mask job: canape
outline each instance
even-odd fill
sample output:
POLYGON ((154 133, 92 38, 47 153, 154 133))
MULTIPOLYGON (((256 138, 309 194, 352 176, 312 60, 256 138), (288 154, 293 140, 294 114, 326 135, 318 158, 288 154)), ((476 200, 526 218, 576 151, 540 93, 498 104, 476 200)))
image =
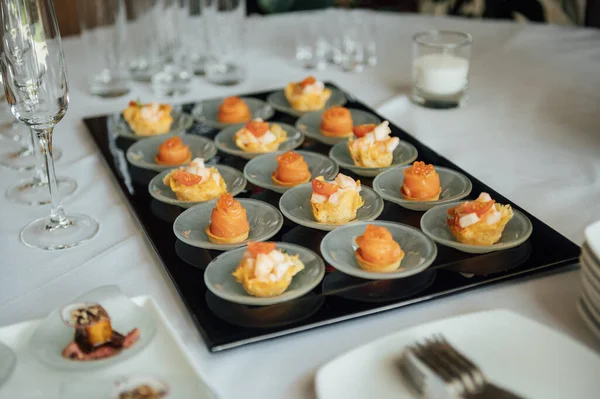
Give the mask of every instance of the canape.
POLYGON ((353 130, 355 138, 350 138, 348 142, 348 150, 356 166, 377 168, 388 167, 392 164, 394 151, 399 145, 399 138, 390 136, 391 131, 387 120, 378 125, 371 124, 355 126, 353 130))
POLYGON ((413 162, 413 165, 405 169, 403 173, 404 178, 400 191, 403 199, 417 201, 436 201, 439 199, 441 192, 440 178, 433 165, 425 163, 421 161, 413 162))
POLYGON ((278 165, 272 176, 272 180, 277 186, 290 187, 310 181, 311 175, 308 165, 302 156, 302 155, 292 151, 288 151, 276 157, 278 165))
POLYGON ((323 83, 317 80, 314 77, 310 76, 299 82, 288 83, 284 92, 286 98, 292 107, 294 109, 300 111, 313 111, 323 109, 327 101, 331 95, 331 90, 325 87, 323 83))
POLYGON ((161 165, 175 166, 187 163, 191 161, 192 155, 189 146, 185 145, 180 137, 176 136, 168 139, 159 145, 157 154, 155 157, 155 162, 161 165))
POLYGON ((247 249, 243 255, 240 263, 233 275, 248 294, 258 297, 271 297, 280 295, 288 288, 292 281, 292 277, 304 269, 304 265, 297 254, 293 256, 276 249, 276 244, 272 242, 261 242, 259 243, 249 243, 247 249))
POLYGON ((232 96, 224 99, 222 103, 219 107, 217 117, 219 122, 226 123, 242 123, 246 122, 250 120, 252 115, 250 109, 244 100, 236 96, 232 96))
POLYGON ((368 224, 363 235, 356 237, 355 241, 358 247, 355 251, 355 255, 361 268, 367 271, 374 272, 391 272, 399 268, 401 262, 404 257, 404 253, 399 245, 393 238, 389 230, 385 227, 368 224))
POLYGON ((135 134, 139 136, 150 136, 164 134, 169 132, 174 119, 171 114, 172 108, 169 104, 163 104, 153 103, 143 104, 138 101, 131 101, 126 109, 122 113, 123 117, 135 134))
POLYGON ((346 223, 356 218, 357 210, 364 205, 363 199, 360 195, 360 181, 356 181, 350 177, 339 173, 333 182, 326 182, 322 176, 315 178, 312 183, 313 192, 310 199, 313 215, 317 221, 321 223, 336 224, 346 223))
POLYGON ((321 122, 320 129, 322 134, 329 137, 350 137, 353 133, 353 123, 351 113, 347 108, 339 106, 330 108, 323 112, 321 122))
POLYGON ((229 244, 240 243, 247 239, 250 230, 250 226, 247 219, 246 211, 242 205, 230 194, 224 194, 219 199, 211 214, 211 220, 205 231, 210 241, 217 244, 229 244))
POLYGON ((179 200, 184 201, 194 201, 194 202, 211 200, 219 197, 227 192, 227 185, 216 167, 205 167, 203 159, 197 157, 185 167, 181 167, 170 172, 164 177, 163 182, 165 185, 169 186, 179 200))
POLYGON ((279 124, 270 124, 259 119, 256 119, 246 123, 244 127, 235 133, 234 140, 236 145, 245 152, 256 153, 264 153, 276 151, 283 142, 287 140, 287 133, 279 124))
POLYGON ((486 193, 481 193, 477 200, 464 202, 455 207, 448 209, 447 213, 448 217, 447 222, 451 232, 459 242, 472 245, 492 245, 499 241, 506 225, 514 215, 510 205, 502 205, 497 203, 486 193))

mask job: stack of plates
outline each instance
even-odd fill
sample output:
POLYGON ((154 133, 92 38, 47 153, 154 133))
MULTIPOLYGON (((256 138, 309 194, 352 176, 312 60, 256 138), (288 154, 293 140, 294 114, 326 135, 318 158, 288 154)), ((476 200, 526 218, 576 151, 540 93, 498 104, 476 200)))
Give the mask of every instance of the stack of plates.
POLYGON ((585 235, 586 240, 582 247, 580 259, 581 266, 582 286, 582 291, 578 306, 579 313, 592 332, 600 339, 600 220, 586 228, 585 235))

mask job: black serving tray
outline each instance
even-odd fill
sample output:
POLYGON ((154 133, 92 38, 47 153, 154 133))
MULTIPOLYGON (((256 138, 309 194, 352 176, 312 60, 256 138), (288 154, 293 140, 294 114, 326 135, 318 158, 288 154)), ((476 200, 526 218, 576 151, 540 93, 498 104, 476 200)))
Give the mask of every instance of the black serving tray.
MULTIPOLYGON (((172 229, 173 221, 184 209, 158 202, 149 195, 147 185, 155 173, 127 164, 124 154, 133 141, 108 134, 107 116, 89 118, 84 121, 126 198, 176 287, 209 349, 214 352, 236 347, 416 303, 475 288, 550 271, 575 263, 579 254, 579 247, 488 186, 479 181, 396 126, 391 125, 393 134, 415 145, 419 153, 419 160, 460 171, 469 177, 473 183, 472 198, 484 190, 501 203, 509 203, 527 215, 533 224, 533 232, 529 240, 519 247, 503 251, 480 255, 466 254, 438 244, 438 257, 428 270, 405 279, 368 281, 348 276, 329 267, 322 283, 306 296, 283 304, 265 307, 252 307, 229 303, 215 296, 206 289, 203 278, 204 269, 211 260, 221 252, 192 247, 176 239, 172 229)), ((297 243, 320 253, 319 244, 326 232, 299 226, 286 219, 283 227, 273 240, 297 243)), ((379 219, 396 221, 418 227, 422 212, 411 211, 386 201, 384 210, 379 219)), ((278 206, 279 194, 249 185, 238 197, 249 197, 262 200, 278 206)), ((219 153, 211 163, 227 164, 243 170, 246 160, 219 153)), ((301 149, 327 154, 330 147, 307 139, 301 149)), ((213 138, 217 131, 197 122, 188 133, 199 134, 213 138)), ((272 120, 294 125, 296 118, 276 111, 272 120)), ((356 99, 348 95, 347 107, 375 112, 356 99)), ((271 91, 244 95, 265 100, 271 91)), ((362 184, 371 185, 372 179, 360 177, 362 184)), ((190 112, 194 104, 184 104, 183 111, 190 112)), ((347 170, 341 171, 356 178, 347 170)))

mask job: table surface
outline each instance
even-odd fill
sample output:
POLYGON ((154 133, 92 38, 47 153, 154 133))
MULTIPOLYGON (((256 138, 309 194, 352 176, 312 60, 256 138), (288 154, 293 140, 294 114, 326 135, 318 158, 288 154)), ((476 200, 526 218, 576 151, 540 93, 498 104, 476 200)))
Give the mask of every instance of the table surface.
MULTIPOLYGON (((84 47, 78 38, 63 41, 69 69, 70 109, 55 131, 55 144, 63 150, 63 157, 57 163, 58 174, 75 178, 79 186, 75 194, 63 202, 68 212, 88 213, 100 222, 100 232, 90 243, 73 249, 49 252, 27 248, 19 240, 19 232, 32 219, 47 215, 49 208, 20 206, 0 197, 0 217, 4 221, 0 237, 0 326, 44 316, 57 306, 99 285, 116 284, 129 296, 150 295, 156 299, 187 346, 204 378, 225 398, 301 398, 314 396, 314 373, 319 366, 343 352, 391 332, 439 318, 492 308, 506 308, 549 325, 600 352, 600 343, 586 328, 575 311, 581 281, 577 269, 531 280, 482 289, 217 354, 209 354, 165 272, 138 226, 82 122, 84 117, 120 111, 133 98, 182 102, 280 87, 308 73, 293 63, 294 33, 303 28, 294 15, 249 18, 247 39, 248 80, 235 87, 216 87, 196 78, 189 94, 171 99, 155 98, 146 84, 135 84, 130 96, 107 100, 93 97, 86 93, 84 47)), ((330 69, 315 74, 321 79, 333 81, 374 108, 395 97, 382 111, 394 122, 438 152, 510 198, 579 245, 583 242, 583 227, 600 218, 600 136, 597 132, 600 101, 600 31, 576 28, 399 15, 369 12, 364 14, 377 33, 379 65, 358 75, 330 69), (469 31, 473 36, 469 105, 461 109, 445 111, 426 110, 411 104, 404 99, 410 84, 411 34, 432 28, 469 31)), ((28 174, 1 169, 0 192, 28 174)))

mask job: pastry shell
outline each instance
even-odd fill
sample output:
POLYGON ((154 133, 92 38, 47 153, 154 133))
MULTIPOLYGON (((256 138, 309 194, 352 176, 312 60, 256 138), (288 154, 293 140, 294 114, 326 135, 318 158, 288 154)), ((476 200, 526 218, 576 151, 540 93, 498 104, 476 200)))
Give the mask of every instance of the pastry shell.
POLYGON ((187 186, 177 182, 172 176, 172 172, 166 175, 163 180, 164 184, 169 186, 176 196, 178 200, 197 202, 215 199, 227 192, 227 186, 224 180, 216 168, 211 168, 211 176, 208 181, 199 183, 191 186, 187 186), (219 184, 211 177, 216 173, 219 177, 219 184))
POLYGON ((247 231, 237 236, 228 238, 222 237, 217 236, 212 233, 210 229, 210 225, 208 225, 205 231, 208 237, 210 242, 217 244, 233 244, 240 243, 246 240, 248 237, 250 229, 247 231))
MULTIPOLYGON (((340 195, 340 202, 336 205, 335 205, 328 201, 324 203, 315 203, 311 201, 312 211, 313 215, 318 222, 330 224, 343 224, 355 219, 356 217, 357 210, 365 204, 359 192, 350 190, 349 190, 340 195)), ((360 187, 360 181, 356 182, 360 187)))
POLYGON ((392 272, 398 269, 405 255, 404 251, 401 250, 401 255, 398 260, 390 264, 385 265, 381 265, 369 262, 362 257, 360 249, 356 249, 355 254, 356 258, 361 268, 366 271, 379 273, 392 272))
POLYGON ((311 111, 320 110, 324 108, 332 93, 330 89, 326 88, 320 93, 296 93, 296 87, 297 83, 289 83, 286 87, 284 91, 285 96, 293 109, 300 111, 311 111))
POLYGON ((275 141, 266 145, 258 143, 258 144, 253 143, 245 144, 242 139, 238 137, 238 133, 246 128, 243 128, 235 134, 234 139, 236 146, 241 149, 245 152, 254 153, 265 153, 277 151, 281 143, 285 142, 287 139, 287 133, 280 125, 276 124, 270 124, 269 130, 277 137, 275 141))
POLYGON ((253 270, 245 266, 246 259, 244 258, 233 274, 237 281, 242 284, 245 291, 249 294, 256 297, 271 297, 281 295, 288 288, 292 281, 293 276, 304 269, 304 265, 299 259, 299 255, 294 256, 287 259, 294 261, 294 265, 289 267, 282 279, 278 281, 265 281, 254 278, 251 274, 253 270))
POLYGON ((456 240, 464 244, 486 246, 495 244, 501 237, 506 225, 513 216, 511 205, 503 205, 496 203, 494 205, 497 211, 501 213, 501 218, 497 223, 490 225, 484 222, 479 222, 460 230, 456 229, 453 225, 449 226, 451 232, 455 236, 456 240))

